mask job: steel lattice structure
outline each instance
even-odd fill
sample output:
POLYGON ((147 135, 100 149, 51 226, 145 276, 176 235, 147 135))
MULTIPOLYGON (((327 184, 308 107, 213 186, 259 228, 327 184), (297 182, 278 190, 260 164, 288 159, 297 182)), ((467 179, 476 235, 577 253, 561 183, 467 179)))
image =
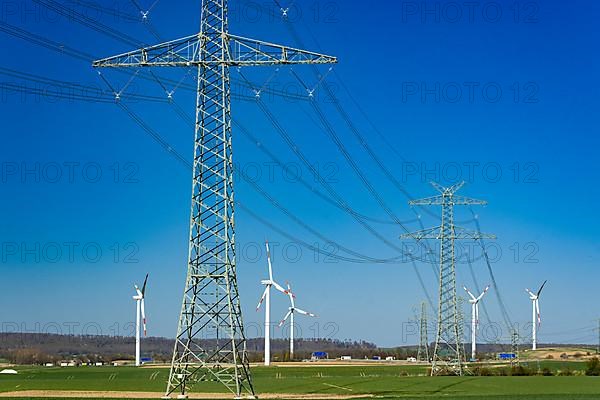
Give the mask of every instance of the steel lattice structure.
POLYGON ((513 367, 520 364, 519 356, 519 343, 520 339, 519 337, 519 333, 517 329, 513 329, 511 333, 511 352, 514 354, 514 358, 511 358, 511 367, 513 367))
POLYGON ((255 395, 249 369, 236 274, 234 213, 233 162, 231 120, 230 67, 294 64, 314 64, 337 63, 337 58, 229 34, 227 0, 202 0, 200 33, 194 35, 96 61, 92 66, 113 68, 126 67, 197 67, 197 93, 188 269, 174 352, 165 398, 177 392, 178 398, 186 398, 189 388, 197 381, 217 381, 224 384, 235 397, 255 395))
POLYGON ((454 194, 464 185, 464 181, 447 188, 433 182, 432 186, 441 194, 432 197, 416 200, 411 200, 408 204, 421 206, 430 205, 442 206, 441 226, 426 229, 411 233, 403 234, 400 238, 411 238, 418 241, 426 239, 436 239, 440 241, 439 304, 438 308, 437 329, 434 351, 432 358, 431 375, 451 372, 461 376, 464 371, 464 352, 460 326, 461 320, 458 308, 456 289, 455 252, 454 240, 469 239, 473 240, 484 239, 495 239, 495 236, 470 231, 454 226, 454 205, 485 205, 487 202, 454 194))
POLYGON ((420 340, 417 357, 418 361, 430 362, 429 347, 429 342, 427 314, 427 302, 422 302, 421 307, 421 315, 419 320, 420 326, 419 330, 420 332, 420 340))
POLYGON ((458 337, 461 339, 460 344, 460 353, 467 361, 466 355, 465 344, 463 339, 465 338, 465 322, 464 307, 465 299, 461 296, 457 296, 457 315, 458 337))

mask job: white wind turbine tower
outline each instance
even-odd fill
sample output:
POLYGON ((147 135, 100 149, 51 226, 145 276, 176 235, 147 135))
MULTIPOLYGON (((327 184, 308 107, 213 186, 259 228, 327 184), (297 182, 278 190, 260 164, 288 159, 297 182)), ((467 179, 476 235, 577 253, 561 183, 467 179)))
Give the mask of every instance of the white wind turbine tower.
POLYGON ((136 301, 136 338, 135 361, 135 365, 140 367, 140 319, 143 323, 144 336, 146 336, 146 327, 145 304, 145 293, 148 276, 147 273, 141 290, 134 283, 134 287, 136 291, 136 295, 132 298, 136 301))
POLYGON ((470 297, 469 302, 472 306, 472 312, 471 335, 471 360, 475 360, 476 356, 476 332, 479 328, 479 301, 482 299, 489 289, 489 284, 480 295, 476 297, 465 287, 463 287, 469 296, 470 297))
POLYGON ((528 289, 525 290, 529 295, 532 302, 532 350, 537 350, 537 329, 541 322, 541 318, 539 304, 539 297, 547 281, 544 282, 538 291, 534 294, 528 289))
POLYGON ((261 284, 265 285, 265 289, 256 309, 258 311, 264 300, 265 304, 265 334, 264 365, 269 367, 271 358, 270 355, 270 297, 271 287, 275 287, 275 289, 285 294, 287 294, 286 290, 276 282, 274 281, 269 246, 268 242, 266 242, 266 246, 268 266, 269 278, 261 281, 261 284))
POLYGON ((289 283, 287 283, 287 293, 290 300, 291 305, 288 310, 288 312, 280 323, 279 326, 281 327, 289 317, 290 319, 290 359, 293 359, 294 349, 294 314, 297 312, 303 315, 306 315, 312 317, 316 317, 316 315, 303 310, 296 307, 294 299, 296 296, 292 293, 291 288, 289 283))

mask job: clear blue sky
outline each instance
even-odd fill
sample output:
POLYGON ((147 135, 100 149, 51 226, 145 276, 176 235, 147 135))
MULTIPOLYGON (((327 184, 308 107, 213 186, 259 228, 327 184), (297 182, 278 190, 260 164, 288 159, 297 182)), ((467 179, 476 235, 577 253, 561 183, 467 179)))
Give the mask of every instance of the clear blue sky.
MULTIPOLYGON (((429 179, 448 185, 461 178, 468 181, 462 194, 490 201, 488 206, 476 208, 483 231, 498 235, 492 265, 512 320, 522 325, 530 323, 531 305, 523 289, 550 280, 541 301, 543 323, 540 341, 595 341, 594 319, 600 317, 593 298, 599 278, 597 155, 598 143, 598 5, 594 2, 499 2, 457 7, 451 2, 407 2, 382 2, 366 7, 358 2, 297 1, 289 16, 305 47, 337 56, 340 63, 325 78, 338 95, 341 105, 379 158, 413 197, 434 195, 429 179)), ((0 111, 2 119, 1 178, 2 303, 3 330, 54 331, 80 333, 131 334, 135 308, 132 285, 150 272, 147 304, 150 335, 174 337, 186 270, 191 173, 115 105, 26 95, 2 88, 0 111)), ((254 311, 267 269, 263 240, 273 241, 276 280, 292 282, 300 306, 319 315, 315 320, 298 319, 302 335, 370 340, 382 345, 414 344, 416 337, 402 334, 404 324, 425 296, 411 264, 329 262, 264 225, 242 210, 236 212, 239 284, 248 336, 256 336, 264 314, 254 311)), ((319 232, 355 251, 376 258, 395 258, 399 253, 368 233, 356 221, 291 179, 234 126, 235 162, 283 206, 319 232)), ((263 95, 263 100, 310 161, 354 210, 378 220, 390 220, 358 178, 321 126, 309 102, 263 95)), ((101 58, 135 47, 26 1, 2 4, 1 21, 101 58)), ((0 32, 3 68, 104 88, 90 64, 0 32)), ((292 69, 315 94, 317 101, 363 174, 401 220, 414 219, 407 196, 394 187, 365 151, 324 93, 310 67, 292 69)), ((251 101, 233 100, 233 116, 267 148, 318 190, 324 191, 281 138, 260 109, 251 101)), ((247 0, 231 0, 230 30, 237 34, 300 47, 287 25, 247 0)), ((193 133, 170 105, 122 100, 183 156, 191 161, 193 133)), ((163 0, 151 12, 152 26, 164 40, 196 33, 199 19, 199 1, 174 6, 163 0)), ((327 244, 287 217, 238 176, 236 183, 236 199, 292 236, 323 248, 327 244)), ((111 14, 137 14, 129 2, 101 2, 103 10, 74 9, 144 43, 157 42, 144 24, 111 14)), ((265 84, 306 97, 289 67, 272 76, 266 69, 244 71, 244 76, 259 88, 265 84)), ((124 91, 165 97, 157 83, 137 78, 124 91)), ((373 228, 400 247, 401 226, 372 222, 373 228)), ((430 265, 417 263, 430 296, 436 297, 437 285, 430 265)), ((179 87, 175 92, 176 103, 192 114, 194 97, 179 87)), ((496 297, 492 293, 485 299, 491 321, 503 324, 496 297)), ((47 91, 49 86, 0 74, 1 81, 47 91)), ((472 265, 481 287, 490 281, 485 264, 479 257, 472 265)), ((460 264, 457 273, 458 285, 474 286, 467 264, 460 264)), ((109 71, 106 76, 116 89, 124 87, 129 77, 109 71)), ((273 304, 274 320, 284 315, 288 300, 279 296, 273 304)), ((456 213, 466 228, 476 229, 466 208, 456 213)), ((179 82, 187 71, 158 72, 179 82)), ((232 70, 234 92, 240 92, 240 73, 232 70)), ((435 219, 424 214, 423 225, 435 226, 435 219)), ((415 221, 405 224, 412 231, 420 228, 415 221)))

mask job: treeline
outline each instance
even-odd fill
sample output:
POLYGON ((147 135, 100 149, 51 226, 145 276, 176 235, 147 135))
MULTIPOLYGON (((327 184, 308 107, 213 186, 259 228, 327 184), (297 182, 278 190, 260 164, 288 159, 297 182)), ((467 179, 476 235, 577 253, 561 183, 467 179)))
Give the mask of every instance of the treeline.
MULTIPOLYGON (((134 337, 94 336, 84 336, 28 333, 0 333, 0 359, 16 364, 35 364, 56 363, 62 361, 74 361, 82 363, 94 363, 99 362, 108 363, 118 360, 133 360, 135 341, 134 337)), ((382 353, 375 344, 364 341, 344 341, 329 339, 296 339, 295 344, 295 359, 301 359, 310 358, 312 353, 318 351, 327 352, 330 358, 335 358, 344 355, 349 355, 355 358, 359 358, 388 355, 387 351, 382 353)), ((155 362, 170 362, 172 355, 174 343, 172 339, 151 337, 142 339, 142 356, 150 358, 155 362)), ((272 353, 274 360, 285 361, 289 360, 289 341, 284 339, 273 339, 271 343, 272 353)), ((263 361, 264 339, 260 338, 247 339, 247 347, 250 361, 263 361)), ((204 347, 214 347, 210 340, 204 340, 204 347)), ((399 351, 388 353, 395 356, 403 353, 399 351)))
MULTIPOLYGON (((82 363, 111 362, 117 360, 126 360, 133 359, 133 351, 136 340, 132 337, 84 336, 28 333, 2 333, 0 337, 0 358, 15 364, 35 364, 56 363, 60 361, 77 361, 82 363)), ((143 338, 144 357, 150 357, 159 362, 169 360, 175 341, 162 338, 143 338)))

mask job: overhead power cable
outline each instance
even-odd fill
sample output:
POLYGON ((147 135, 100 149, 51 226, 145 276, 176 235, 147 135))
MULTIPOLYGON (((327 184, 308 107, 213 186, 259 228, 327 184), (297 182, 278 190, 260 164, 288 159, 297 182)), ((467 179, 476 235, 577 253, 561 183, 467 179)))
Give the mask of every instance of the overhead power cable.
MULTIPOLYGON (((24 31, 19 32, 12 28, 8 33, 19 36, 24 39, 40 45, 44 45, 49 48, 56 51, 60 51, 61 53, 65 53, 65 50, 68 50, 67 54, 86 61, 91 61, 94 57, 88 54, 74 50, 63 45, 55 42, 44 40, 40 37, 36 37, 36 35, 28 33, 24 35, 20 35, 24 31)), ((130 116, 133 119, 144 126, 145 125, 145 129, 153 136, 154 136, 148 125, 144 124, 143 120, 136 116, 131 109, 121 104, 120 105, 130 116)), ((155 137, 164 148, 170 151, 171 149, 167 144, 163 143, 155 137)), ((54 4, 51 2, 50 2, 43 3, 48 5, 54 4)), ((102 101, 108 102, 108 98, 102 101)), ((78 21, 82 21, 81 17, 78 21)), ((146 79, 150 79, 147 76, 146 79)))
MULTIPOLYGON (((343 256, 323 250, 308 243, 278 228, 271 223, 265 224, 289 239, 293 240, 309 250, 317 252, 322 255, 343 261, 355 263, 386 263, 399 262, 394 259, 377 259, 361 254, 341 245, 334 241, 329 239, 296 217, 283 207, 277 207, 289 217, 310 231, 315 235, 327 243, 333 244, 338 248, 350 254, 363 259, 357 259, 343 256)), ((170 154, 176 158, 183 165, 191 169, 193 165, 189 161, 176 150, 155 130, 151 127, 138 115, 125 105, 117 103, 132 119, 135 122, 170 154)), ((268 199, 273 203, 277 203, 273 198, 238 169, 237 170, 238 174, 247 182, 251 184, 257 191, 268 199)), ((260 222, 265 223, 265 219, 257 218, 256 214, 251 212, 251 215, 260 222)))
MULTIPOLYGON (((509 332, 512 332, 515 328, 511 320, 501 295, 501 293, 494 275, 489 256, 485 247, 485 243, 483 239, 479 239, 478 242, 482 249, 484 258, 492 284, 494 289, 494 293, 496 297, 505 323, 509 332)), ((479 221, 471 207, 468 207, 471 213, 475 222, 477 232, 481 232, 479 221)))
MULTIPOLYGON (((377 156, 375 151, 369 146, 368 142, 358 129, 329 86, 325 81, 324 76, 320 76, 319 72, 316 66, 312 66, 314 73, 318 80, 317 86, 321 85, 326 91, 326 93, 340 115, 369 156, 393 185, 410 200, 414 198, 398 181, 385 165, 381 159, 377 156)), ((331 137, 355 172, 360 177, 364 184, 375 199, 386 212, 405 232, 409 231, 404 225, 383 202, 381 197, 360 171, 354 161, 343 147, 343 144, 337 137, 326 117, 312 98, 312 91, 308 89, 298 76, 294 74, 301 84, 306 88, 311 100, 311 104, 320 117, 323 124, 329 132, 331 137)), ((439 277, 439 273, 435 266, 435 262, 433 259, 433 253, 427 241, 419 241, 419 245, 424 249, 433 273, 437 280, 439 277)), ((284 16, 285 24, 296 42, 300 47, 304 47, 304 43, 289 20, 284 16)), ((425 229, 419 214, 411 207, 416 216, 421 229, 425 229)), ((437 219, 440 217, 426 208, 420 207, 420 209, 433 216, 437 219)))
MULTIPOLYGON (((242 170, 236 168, 236 173, 255 190, 272 204, 276 208, 297 224, 326 243, 334 244, 337 248, 355 257, 361 258, 358 260, 353 260, 346 258, 345 261, 358 262, 387 263, 401 263, 401 256, 385 259, 375 258, 355 251, 322 234, 298 217, 276 200, 253 180, 248 177, 242 170)), ((189 125, 193 129, 195 124, 189 115, 174 102, 170 102, 178 108, 178 113, 189 125)), ((232 123, 248 136, 252 137, 248 129, 243 126, 239 121, 233 119, 232 123)))
MULTIPOLYGON (((125 36, 120 38, 119 39, 119 35, 115 35, 115 31, 113 30, 106 31, 104 26, 101 25, 94 30, 96 30, 100 32, 104 32, 103 31, 118 40, 126 41, 130 39, 125 36)), ((37 2, 41 4, 46 4, 49 8, 56 7, 60 4, 59 3, 49 0, 46 1, 42 0, 36 0, 37 2)), ((93 27, 89 25, 90 19, 86 18, 82 19, 78 17, 78 21, 85 25, 93 27)), ((131 113, 131 110, 127 111, 131 113)))
MULTIPOLYGON (((467 254, 467 261, 469 268, 470 273, 477 293, 482 293, 482 290, 480 285, 476 277, 474 269, 470 258, 471 254, 467 254)), ((492 321, 489 315, 487 309, 486 304, 485 302, 481 302, 481 306, 484 312, 487 321, 490 326, 492 325, 492 321)))
POLYGON ((104 34, 116 40, 123 42, 132 46, 138 46, 140 41, 128 35, 123 33, 85 15, 54 0, 33 0, 33 2, 43 6, 69 19, 69 20, 77 22, 91 29, 104 34))

